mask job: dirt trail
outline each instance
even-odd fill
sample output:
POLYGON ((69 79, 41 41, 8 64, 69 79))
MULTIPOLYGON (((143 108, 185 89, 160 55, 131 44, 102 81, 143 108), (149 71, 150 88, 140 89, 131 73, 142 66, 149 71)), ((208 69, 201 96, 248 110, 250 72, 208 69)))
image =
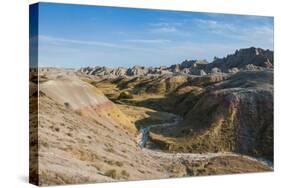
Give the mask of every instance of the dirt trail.
POLYGON ((160 127, 165 127, 174 126, 178 124, 182 119, 180 116, 174 115, 176 117, 173 122, 169 123, 157 124, 144 127, 139 130, 139 134, 137 138, 138 145, 142 148, 143 151, 152 156, 159 158, 163 158, 171 160, 177 160, 181 159, 191 161, 201 161, 211 159, 217 157, 240 157, 245 158, 249 160, 259 162, 273 169, 273 164, 269 161, 263 159, 259 159, 252 157, 235 153, 231 152, 226 152, 208 153, 210 152, 204 153, 170 153, 159 150, 154 150, 146 148, 145 149, 145 145, 148 140, 149 136, 149 132, 151 128, 160 127))

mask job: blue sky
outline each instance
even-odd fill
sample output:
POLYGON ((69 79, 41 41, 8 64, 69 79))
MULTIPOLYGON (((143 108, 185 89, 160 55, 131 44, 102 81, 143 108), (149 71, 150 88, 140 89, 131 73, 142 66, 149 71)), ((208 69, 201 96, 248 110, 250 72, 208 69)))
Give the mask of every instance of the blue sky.
POLYGON ((39 8, 39 66, 73 67, 76 68, 87 66, 104 66, 115 67, 120 66, 127 67, 135 65, 155 66, 164 65, 169 65, 179 63, 186 59, 206 59, 211 61, 214 56, 222 57, 233 52, 237 49, 254 46, 269 49, 273 49, 273 17, 268 17, 205 13, 142 9, 108 7, 77 5, 45 3, 40 3, 39 8))

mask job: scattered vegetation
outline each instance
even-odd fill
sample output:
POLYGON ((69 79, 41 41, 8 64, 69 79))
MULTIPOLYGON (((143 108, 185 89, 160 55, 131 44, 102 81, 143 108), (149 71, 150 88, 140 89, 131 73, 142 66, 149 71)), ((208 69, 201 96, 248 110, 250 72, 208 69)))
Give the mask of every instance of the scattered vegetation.
POLYGON ((72 137, 72 133, 68 132, 69 133, 65 133, 70 137, 72 137))
POLYGON ((121 92, 118 98, 119 100, 124 99, 133 99, 133 95, 131 94, 127 91, 122 91, 124 92, 121 92))
POLYGON ((107 170, 104 174, 104 175, 112 178, 115 179, 117 178, 117 171, 114 169, 109 169, 111 170, 107 170))
POLYGON ((125 178, 131 177, 130 176, 130 175, 126 170, 122 170, 121 172, 121 176, 125 178))
POLYGON ((66 102, 64 104, 66 108, 71 108, 71 107, 70 103, 66 102))

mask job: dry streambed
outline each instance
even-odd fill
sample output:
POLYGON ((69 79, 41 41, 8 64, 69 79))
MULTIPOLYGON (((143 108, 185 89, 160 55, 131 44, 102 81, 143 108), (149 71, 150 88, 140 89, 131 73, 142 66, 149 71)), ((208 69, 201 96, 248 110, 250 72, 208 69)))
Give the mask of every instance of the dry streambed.
POLYGON ((149 132, 151 128, 156 128, 174 126, 178 124, 182 119, 181 117, 173 114, 174 117, 173 122, 169 123, 156 124, 148 125, 144 127, 140 128, 139 133, 137 139, 138 144, 142 149, 143 151, 152 156, 159 158, 163 158, 175 161, 176 160, 198 161, 203 161, 218 157, 239 157, 253 161, 258 162, 268 167, 273 170, 273 164, 269 161, 263 159, 259 159, 252 157, 235 153, 231 152, 224 152, 208 153, 210 152, 202 153, 170 153, 159 150, 154 150, 146 148, 145 147, 147 140, 148 142, 149 136, 149 132))
POLYGON ((94 84, 105 93, 110 99, 116 103, 118 107, 130 120, 138 129, 138 133, 136 138, 138 146, 144 154, 155 159, 161 165, 166 167, 168 171, 172 169, 177 171, 185 166, 186 170, 183 170, 184 173, 173 172, 171 176, 177 175, 175 176, 200 175, 221 174, 232 173, 269 171, 273 170, 273 166, 270 162, 239 154, 230 152, 202 153, 169 153, 163 150, 161 150, 157 147, 153 149, 148 148, 145 143, 150 144, 149 134, 152 129, 163 128, 170 128, 177 125, 182 119, 182 118, 174 114, 169 113, 155 107, 154 109, 149 106, 154 104, 142 105, 138 105, 154 97, 154 95, 141 95, 135 96, 133 99, 122 101, 118 97, 122 91, 115 87, 116 85, 112 83, 105 84, 102 82, 98 85, 94 84), (188 172, 192 171, 192 173, 188 172))

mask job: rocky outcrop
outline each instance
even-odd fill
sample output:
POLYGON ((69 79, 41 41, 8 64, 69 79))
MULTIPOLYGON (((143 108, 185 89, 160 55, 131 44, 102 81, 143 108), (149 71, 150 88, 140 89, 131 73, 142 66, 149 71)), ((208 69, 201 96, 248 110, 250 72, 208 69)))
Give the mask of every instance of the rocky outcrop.
MULTIPOLYGON (((231 76, 227 79, 207 86, 201 93, 199 98, 194 99, 194 94, 185 94, 183 99, 178 101, 178 104, 175 104, 176 108, 188 111, 184 116, 184 121, 178 126, 164 130, 155 130, 154 134, 160 135, 164 138, 173 138, 167 142, 165 140, 163 144, 169 151, 203 152, 231 151, 262 158, 273 160, 273 70, 260 70, 256 71, 243 71, 231 76), (186 104, 182 101, 188 101, 186 104), (192 99, 193 105, 190 104, 192 99)), ((155 142, 163 142, 162 140, 154 136, 153 138, 155 142)))
POLYGON ((242 49, 238 50, 233 54, 227 56, 223 58, 216 58, 212 63, 218 67, 219 67, 224 70, 233 68, 235 67, 241 69, 245 68, 247 65, 251 64, 258 67, 271 68, 273 68, 273 51, 261 49, 262 48, 256 48, 252 47, 250 48, 242 49))
POLYGON ((216 74, 217 73, 221 73, 221 70, 219 68, 215 67, 211 69, 211 73, 216 74))
POLYGON ((148 72, 148 68, 147 68, 143 66, 134 66, 134 67, 127 69, 126 74, 126 75, 131 76, 139 76, 146 75, 148 72))
POLYGON ((98 76, 102 77, 105 76, 114 77, 127 76, 131 77, 138 76, 158 76, 162 75, 171 74, 194 75, 203 76, 207 74, 226 73, 236 73, 242 70, 248 70, 273 69, 273 51, 256 48, 252 47, 250 48, 236 50, 234 54, 230 54, 223 58, 214 58, 214 61, 210 62, 203 60, 186 60, 179 64, 175 64, 168 67, 165 66, 155 67, 134 66, 130 68, 119 67, 117 68, 99 67, 101 66, 81 68, 79 71, 84 73, 88 75, 98 76))

